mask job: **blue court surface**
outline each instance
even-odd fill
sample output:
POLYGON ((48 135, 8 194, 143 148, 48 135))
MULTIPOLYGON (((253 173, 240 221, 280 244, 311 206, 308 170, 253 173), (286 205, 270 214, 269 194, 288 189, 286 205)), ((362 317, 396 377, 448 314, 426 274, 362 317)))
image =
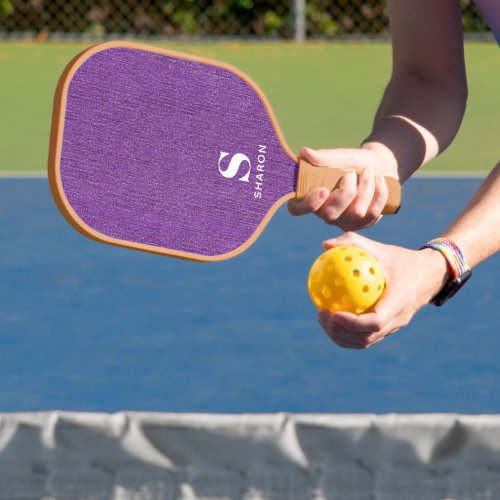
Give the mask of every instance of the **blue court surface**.
MULTIPOLYGON (((187 262, 99 244, 85 238, 68 225, 55 208, 45 179, 0 179, 0 411, 65 410, 112 412, 122 410, 206 412, 432 412, 490 413, 500 411, 500 329, 499 325, 500 255, 476 267, 471 281, 454 300, 440 308, 430 306, 421 311, 409 326, 368 351, 343 350, 331 342, 316 323, 316 313, 305 288, 309 267, 322 250, 319 242, 340 232, 314 217, 292 218, 283 206, 254 245, 246 252, 231 260, 212 264, 187 262)), ((458 214, 482 180, 478 179, 421 179, 410 180, 404 188, 404 205, 398 216, 388 217, 364 234, 382 241, 416 248, 437 235, 458 214)))

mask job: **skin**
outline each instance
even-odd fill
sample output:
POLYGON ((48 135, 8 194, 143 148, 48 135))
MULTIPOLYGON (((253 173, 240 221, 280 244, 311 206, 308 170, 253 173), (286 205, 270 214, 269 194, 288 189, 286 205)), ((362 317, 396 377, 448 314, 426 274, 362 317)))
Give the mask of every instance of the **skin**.
MULTIPOLYGON (((331 339, 341 347, 363 349, 372 346, 408 324, 416 313, 434 297, 451 277, 451 272, 445 259, 442 254, 432 249, 414 250, 379 243, 352 232, 323 243, 325 250, 340 245, 357 245, 371 252, 380 262, 385 272, 387 287, 381 299, 372 312, 358 316, 350 313, 331 313, 327 311, 320 311, 318 318, 320 324, 331 339)), ((470 266, 474 266, 500 250, 500 232, 491 230, 500 227, 500 162, 490 173, 463 212, 441 235, 454 241, 461 249, 470 266)))
MULTIPOLYGON (((302 200, 289 202, 289 211, 294 215, 313 213, 346 231, 352 231, 370 226, 378 221, 388 198, 383 175, 393 176, 404 182, 417 169, 443 151, 453 140, 460 126, 467 100, 467 88, 463 50, 463 39, 458 0, 414 0, 410 1, 388 0, 388 7, 393 43, 393 72, 375 117, 372 132, 358 149, 328 149, 316 151, 303 147, 301 153, 310 163, 356 171, 345 176, 339 188, 330 193, 324 188, 317 189, 302 200)), ((387 289, 373 312, 357 316, 350 313, 331 313, 325 310, 319 313, 319 322, 329 337, 340 347, 362 349, 372 346, 408 324, 416 313, 434 297, 452 276, 446 260, 438 251, 427 249, 418 251, 379 243, 352 232, 324 242, 325 249, 350 243, 365 248, 380 261, 386 274, 387 289)), ((458 244, 471 268, 500 250, 500 232, 491 230, 500 227, 500 162, 491 172, 468 205, 451 226, 441 234, 458 244)))
POLYGON ((393 68, 392 75, 376 114, 371 134, 364 141, 360 148, 314 150, 302 147, 300 154, 312 164, 355 170, 358 175, 352 173, 345 176, 339 188, 330 193, 326 188, 315 189, 300 201, 291 200, 287 206, 292 215, 316 214, 329 224, 333 224, 346 231, 365 228, 378 221, 388 196, 383 176, 392 176, 403 182, 419 167, 433 158, 450 144, 458 131, 465 110, 467 94, 462 32, 459 4, 457 0, 417 0, 401 2, 394 0, 388 2, 388 11, 391 19, 393 46, 393 68))

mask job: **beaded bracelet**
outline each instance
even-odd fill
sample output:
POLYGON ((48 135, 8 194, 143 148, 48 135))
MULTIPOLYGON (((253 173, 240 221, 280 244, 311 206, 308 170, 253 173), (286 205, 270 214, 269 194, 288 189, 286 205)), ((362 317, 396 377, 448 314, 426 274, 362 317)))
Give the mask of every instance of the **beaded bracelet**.
POLYGON ((435 305, 439 306, 454 295, 472 275, 472 271, 459 247, 451 240, 447 238, 436 238, 425 244, 421 249, 429 248, 440 252, 445 258, 452 273, 453 277, 431 301, 435 305))
POLYGON ((436 238, 425 244, 422 248, 430 248, 438 251, 443 254, 449 265, 455 279, 456 278, 462 275, 470 269, 462 252, 458 246, 451 240, 447 238, 436 238))

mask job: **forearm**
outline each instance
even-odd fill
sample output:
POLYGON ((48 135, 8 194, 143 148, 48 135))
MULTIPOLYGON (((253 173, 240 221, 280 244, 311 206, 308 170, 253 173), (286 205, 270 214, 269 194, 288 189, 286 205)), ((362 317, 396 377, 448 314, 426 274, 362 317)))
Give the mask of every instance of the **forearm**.
POLYGON ((363 148, 376 149, 403 181, 407 178, 420 166, 433 158, 447 147, 458 131, 465 110, 467 91, 459 0, 416 0, 410 1, 388 0, 388 12, 391 26, 393 70, 391 79, 378 109, 371 134, 364 142, 363 148))
POLYGON ((500 161, 490 173, 463 212, 442 235, 454 241, 461 249, 470 265, 473 267, 500 250, 500 161))
MULTIPOLYGON (((500 164, 499 162, 480 187, 468 205, 455 221, 440 236, 450 239, 460 248, 468 264, 471 268, 500 250, 500 164)), ((444 286, 453 276, 450 266, 442 253, 429 248, 424 248, 418 252, 422 261, 420 268, 418 288, 422 305, 435 297, 444 286)))
POLYGON ((427 81, 415 75, 407 73, 394 76, 388 86, 376 115, 372 132, 364 142, 363 147, 371 149, 386 150, 388 161, 393 161, 393 167, 401 181, 405 181, 415 170, 435 157, 449 145, 459 129, 465 109, 466 99, 466 82, 450 84, 438 81, 427 81))

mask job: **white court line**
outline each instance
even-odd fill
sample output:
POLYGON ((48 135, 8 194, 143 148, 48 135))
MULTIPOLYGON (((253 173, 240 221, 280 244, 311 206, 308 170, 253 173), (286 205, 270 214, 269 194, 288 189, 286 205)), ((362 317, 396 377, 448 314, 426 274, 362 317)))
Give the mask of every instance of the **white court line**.
POLYGON ((44 171, 5 171, 0 173, 0 179, 34 179, 47 178, 47 173, 44 171))
POLYGON ((459 178, 457 179, 466 178, 485 178, 489 172, 485 171, 425 171, 421 172, 416 172, 412 177, 414 178, 431 179, 446 179, 459 178))

